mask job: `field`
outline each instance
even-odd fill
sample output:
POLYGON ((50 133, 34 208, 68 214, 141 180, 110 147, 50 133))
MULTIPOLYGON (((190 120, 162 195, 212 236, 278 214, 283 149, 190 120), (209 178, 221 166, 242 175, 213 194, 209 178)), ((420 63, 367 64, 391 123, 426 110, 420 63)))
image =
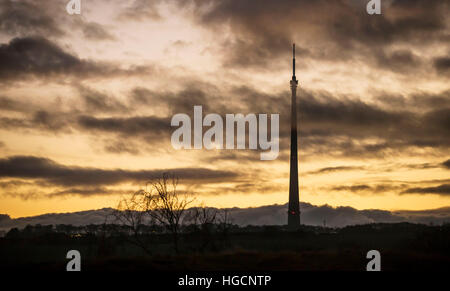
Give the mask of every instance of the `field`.
POLYGON ((381 254, 381 262, 382 270, 397 271, 415 270, 414 271, 450 270, 450 225, 436 226, 402 223, 397 224, 372 224, 335 229, 303 226, 299 231, 292 232, 278 226, 231 228, 226 234, 215 231, 196 231, 180 233, 178 253, 173 249, 173 236, 168 233, 158 233, 142 234, 138 239, 148 247, 147 251, 137 245, 134 237, 124 234, 101 232, 102 226, 90 227, 92 231, 97 229, 97 233, 92 232, 72 234, 57 232, 52 227, 30 227, 20 231, 10 231, 6 237, 0 239, 0 270, 37 270, 64 271, 67 263, 66 254, 69 250, 77 250, 81 253, 82 269, 94 271, 140 271, 144 270, 167 271, 277 271, 337 270, 364 271, 369 260, 365 256, 370 249, 378 250, 381 254))

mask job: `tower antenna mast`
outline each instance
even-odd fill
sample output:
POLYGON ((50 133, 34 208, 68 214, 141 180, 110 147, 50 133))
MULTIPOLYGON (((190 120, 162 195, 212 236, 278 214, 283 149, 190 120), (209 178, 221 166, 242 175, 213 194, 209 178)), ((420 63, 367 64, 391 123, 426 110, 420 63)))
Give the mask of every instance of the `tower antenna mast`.
POLYGON ((291 88, 291 137, 290 160, 290 173, 289 196, 288 221, 288 227, 293 230, 299 229, 300 223, 300 215, 299 198, 298 175, 298 150, 297 127, 297 114, 296 95, 298 82, 295 75, 295 42, 293 45, 293 73, 292 78, 290 82, 291 88))
POLYGON ((295 42, 293 45, 293 77, 294 81, 296 79, 295 76, 295 42))

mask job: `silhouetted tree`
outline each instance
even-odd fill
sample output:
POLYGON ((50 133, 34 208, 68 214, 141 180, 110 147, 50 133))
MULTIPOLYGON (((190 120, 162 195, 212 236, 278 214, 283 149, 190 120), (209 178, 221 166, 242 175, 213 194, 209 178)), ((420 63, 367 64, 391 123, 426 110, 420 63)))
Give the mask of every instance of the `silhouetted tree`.
POLYGON ((11 229, 10 229, 6 235, 6 238, 11 239, 16 239, 20 237, 20 230, 16 227, 11 229))
POLYGON ((165 172, 162 177, 152 182, 152 191, 148 193, 144 196, 147 198, 146 205, 148 205, 147 213, 157 222, 166 227, 166 228, 172 235, 174 246, 175 253, 179 253, 179 240, 180 228, 185 217, 187 206, 192 203, 194 199, 189 197, 186 195, 181 195, 177 192, 178 178, 165 172))
POLYGON ((143 249, 146 253, 150 254, 149 241, 140 234, 145 224, 151 223, 154 224, 148 212, 151 206, 151 200, 153 197, 144 190, 139 190, 130 197, 121 199, 116 209, 113 213, 115 220, 119 223, 126 226, 129 232, 125 236, 129 242, 143 249))
POLYGON ((117 210, 114 214, 117 220, 121 223, 129 227, 134 237, 134 243, 140 246, 148 252, 147 243, 140 241, 142 227, 146 224, 158 224, 164 227, 172 236, 175 252, 179 254, 179 239, 181 226, 185 217, 187 206, 194 200, 185 195, 180 195, 177 191, 178 180, 175 176, 165 173, 159 178, 147 184, 150 184, 150 190, 144 189, 140 190, 129 198, 122 199, 119 204, 117 210))
POLYGON ((209 208, 203 205, 199 206, 201 207, 196 207, 189 210, 186 220, 190 223, 191 228, 194 228, 201 238, 200 250, 202 251, 206 250, 210 246, 215 249, 215 225, 217 218, 218 210, 214 208, 209 208))

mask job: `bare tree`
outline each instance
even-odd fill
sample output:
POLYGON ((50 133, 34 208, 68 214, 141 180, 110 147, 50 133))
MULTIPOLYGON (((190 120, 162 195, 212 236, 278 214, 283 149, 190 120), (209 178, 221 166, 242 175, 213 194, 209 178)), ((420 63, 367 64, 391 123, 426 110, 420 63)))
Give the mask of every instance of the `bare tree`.
POLYGON ((141 234, 142 228, 145 224, 152 223, 152 221, 148 211, 150 207, 153 196, 151 193, 145 190, 140 190, 134 193, 133 193, 131 197, 126 197, 122 198, 113 214, 117 222, 128 227, 128 228, 131 233, 126 235, 128 241, 143 249, 146 253, 150 254, 151 252, 149 248, 148 242, 141 234))
POLYGON ((147 199, 146 204, 148 207, 146 211, 153 219, 165 227, 172 234, 175 252, 179 254, 179 237, 182 223, 186 216, 186 210, 189 204, 190 204, 195 200, 185 195, 181 195, 177 192, 178 178, 168 173, 164 173, 161 178, 158 179, 152 183, 153 189, 156 192, 152 195, 146 195, 147 199))
POLYGON ((215 233, 215 225, 218 214, 218 210, 215 208, 209 208, 202 204, 200 207, 190 208, 187 220, 189 221, 190 225, 194 227, 195 233, 201 237, 201 240, 199 248, 201 251, 205 251, 209 247, 216 248, 214 231, 215 233))
POLYGON ((229 236, 229 232, 232 226, 233 226, 232 222, 232 218, 230 216, 228 209, 222 209, 218 215, 218 227, 221 234, 222 235, 223 243, 227 243, 229 236))
POLYGON ((146 189, 139 190, 129 198, 124 198, 120 201, 116 211, 114 213, 116 220, 120 223, 127 226, 131 230, 132 238, 131 242, 141 247, 148 253, 150 253, 147 242, 140 239, 143 237, 141 233, 142 227, 149 223, 156 224, 164 227, 172 235, 175 253, 179 253, 179 240, 182 224, 186 217, 187 206, 195 200, 187 195, 181 195, 177 190, 178 180, 175 176, 165 172, 161 177, 148 183, 146 189))
POLYGON ((214 208, 211 208, 207 207, 203 204, 202 204, 198 207, 192 208, 190 211, 188 218, 189 222, 201 228, 207 225, 210 225, 215 223, 217 219, 218 214, 218 210, 214 208))

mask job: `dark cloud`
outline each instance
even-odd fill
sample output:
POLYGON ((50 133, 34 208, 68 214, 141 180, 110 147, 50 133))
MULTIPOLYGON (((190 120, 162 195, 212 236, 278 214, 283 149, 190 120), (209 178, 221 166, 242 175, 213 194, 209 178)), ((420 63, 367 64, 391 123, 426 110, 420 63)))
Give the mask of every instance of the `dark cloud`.
MULTIPOLYGON (((283 153, 289 150, 290 122, 290 114, 289 91, 280 91, 269 94, 248 86, 232 87, 226 90, 220 90, 214 86, 209 87, 201 82, 190 82, 189 86, 177 91, 155 90, 139 87, 132 90, 123 98, 84 86, 76 86, 81 102, 70 104, 71 110, 66 112, 60 108, 68 108, 57 104, 46 106, 37 106, 7 97, 0 98, 3 111, 23 112, 23 117, 0 117, 0 127, 7 129, 34 129, 59 133, 65 133, 77 131, 91 133, 108 141, 104 148, 109 152, 122 153, 134 153, 146 151, 156 145, 168 144, 174 128, 170 126, 170 118, 177 113, 185 113, 192 117, 194 105, 202 105, 204 116, 209 113, 218 113, 225 120, 226 113, 278 113, 280 117, 280 159, 284 157, 283 153), (140 110, 150 110, 159 115, 134 115, 140 110), (124 137, 133 138, 126 147, 120 139, 124 137), (148 148, 137 150, 136 143, 144 142, 148 148)), ((372 156, 379 157, 408 149, 431 148, 442 151, 450 146, 450 113, 449 90, 444 91, 438 94, 416 93, 409 95, 391 96, 382 92, 373 102, 364 101, 363 96, 334 95, 326 91, 310 91, 301 89, 298 93, 298 100, 300 148, 304 156, 315 154, 325 154, 329 156, 352 157, 372 156)), ((250 161, 258 158, 258 153, 254 152, 248 154, 223 152, 216 154, 203 156, 208 160, 230 160, 237 159, 250 161)))
POLYGON ((0 31, 14 37, 21 37, 40 36, 54 39, 62 37, 66 35, 68 30, 79 29, 87 40, 95 41, 116 40, 116 37, 112 34, 102 25, 96 22, 86 21, 82 18, 78 17, 68 17, 65 10, 67 3, 63 0, 53 3, 42 1, 40 3, 30 0, 13 1, 9 0, 3 0, 0 4, 0 31))
POLYGON ((123 118, 97 118, 89 116, 81 116, 78 120, 78 124, 83 128, 87 130, 110 132, 127 136, 143 135, 144 136, 148 134, 157 135, 167 135, 172 131, 169 118, 161 118, 153 116, 123 118))
POLYGON ((83 197, 103 195, 121 195, 135 192, 135 189, 112 189, 107 187, 92 185, 78 185, 75 187, 56 187, 58 189, 49 191, 42 189, 48 187, 53 189, 57 186, 62 186, 60 185, 56 185, 51 182, 44 181, 41 179, 34 180, 15 179, 11 180, 0 180, 0 188, 3 190, 1 195, 6 197, 6 196, 23 199, 23 200, 48 198, 68 196, 78 196, 83 197))
POLYGON ((55 114, 47 112, 49 111, 47 111, 41 110, 37 111, 33 114, 32 122, 36 125, 49 131, 59 131, 66 128, 67 126, 67 120, 60 115, 61 114, 55 114))
POLYGON ((64 51, 59 47, 53 43, 43 38, 33 37, 26 38, 16 38, 11 40, 9 44, 2 44, 0 47, 0 78, 16 78, 21 75, 29 75, 27 74, 39 75, 43 77, 53 74, 85 74, 91 72, 100 72, 95 63, 84 61, 64 51))
POLYGON ((116 37, 106 30, 106 28, 100 24, 95 22, 83 22, 81 26, 84 37, 90 40, 96 41, 111 40, 116 40, 116 37))
POLYGON ((267 179, 274 176, 268 172, 260 171, 257 173, 249 173, 244 177, 240 177, 238 181, 229 186, 215 187, 213 188, 203 187, 201 194, 205 195, 222 196, 220 195, 237 194, 248 193, 269 194, 275 192, 284 192, 288 193, 289 189, 288 185, 284 183, 277 183, 267 179))
POLYGON ((330 30, 330 34, 335 35, 335 39, 349 47, 352 45, 351 42, 362 44, 368 46, 378 46, 395 42, 420 42, 425 37, 429 40, 433 40, 433 37, 439 36, 445 32, 446 26, 445 17, 448 10, 448 5, 439 0, 425 1, 417 1, 397 0, 392 2, 389 7, 385 7, 383 13, 378 17, 369 17, 364 10, 357 11, 353 10, 344 17, 340 13, 332 22, 335 26, 330 30))
POLYGON ((132 193, 134 192, 131 190, 122 190, 110 189, 106 187, 84 187, 82 188, 70 188, 58 191, 55 191, 50 193, 46 195, 46 197, 51 198, 55 197, 72 196, 76 195, 77 196, 84 197, 104 195, 106 196, 117 195, 122 195, 132 193))
POLYGON ((441 164, 445 167, 445 168, 450 169, 450 159, 446 161, 441 164))
POLYGON ((84 106, 82 109, 83 112, 102 113, 126 113, 132 110, 128 105, 121 102, 116 98, 104 92, 99 91, 88 87, 82 86, 78 86, 78 91, 80 95, 82 102, 84 106))
POLYGON ((46 9, 45 5, 42 1, 38 2, 34 1, 20 1, 2 0, 0 3, 0 30, 14 36, 21 35, 45 35, 62 36, 64 33, 56 19, 55 15, 49 13, 49 9, 46 9))
POLYGON ((392 60, 391 68, 396 71, 412 67, 419 59, 410 52, 395 52, 389 55, 379 54, 384 48, 396 43, 423 45, 438 41, 447 33, 445 20, 450 8, 444 1, 433 0, 429 1, 391 1, 389 7, 384 6, 382 15, 374 17, 367 15, 364 3, 352 0, 331 1, 287 0, 276 1, 260 0, 256 6, 253 0, 232 1, 224 0, 214 0, 210 1, 183 1, 182 5, 195 6, 195 19, 203 26, 211 29, 221 36, 224 56, 223 65, 242 68, 256 67, 260 69, 278 65, 282 57, 287 58, 292 41, 298 43, 300 61, 309 58, 320 60, 344 61, 356 58, 383 65, 392 60), (333 13, 324 13, 324 11, 333 11, 333 13))
POLYGON ((434 64, 433 62, 435 69, 439 72, 437 73, 446 74, 450 74, 450 57, 441 57, 434 59, 434 64))
MULTIPOLYGON (((71 116, 66 114, 62 112, 41 110, 37 110, 32 112, 27 113, 27 117, 23 118, 9 117, 0 117, 0 128, 11 130, 24 130, 28 132, 30 131, 37 130, 44 132, 61 133, 72 133, 71 120, 70 121, 71 116)), ((26 108, 23 109, 27 110, 26 108)))
POLYGON ((137 155, 141 153, 141 151, 139 145, 133 144, 132 142, 128 141, 127 142, 120 140, 109 140, 105 142, 105 146, 104 148, 106 152, 118 154, 126 153, 128 154, 137 155))
POLYGON ((35 186, 43 186, 42 182, 41 184, 34 182, 27 181, 21 180, 7 180, 5 181, 0 181, 0 188, 5 189, 12 189, 20 187, 35 186))
MULTIPOLYGON (((302 137, 343 135, 347 135, 353 137, 363 136, 367 137, 387 134, 386 133, 385 127, 395 127, 404 128, 405 125, 410 125, 410 121, 417 117, 414 114, 406 111, 388 111, 355 98, 349 98, 345 96, 334 96, 330 93, 325 91, 313 91, 300 90, 298 94, 298 110, 300 117, 299 126, 302 137)), ((257 113, 279 113, 281 125, 280 128, 282 136, 289 137, 290 131, 289 122, 290 102, 288 93, 280 93, 269 95, 255 90, 249 87, 241 87, 233 92, 242 100, 245 105, 246 110, 250 110, 257 113)))
POLYGON ((348 166, 338 166, 336 167, 325 167, 314 171, 310 171, 304 174, 314 175, 317 174, 333 173, 334 172, 351 171, 362 170, 366 169, 364 167, 348 166))
POLYGON ((418 164, 410 164, 404 165, 406 168, 411 169, 432 169, 439 168, 440 166, 440 164, 432 163, 422 163, 418 164))
POLYGON ((408 50, 399 50, 389 53, 382 51, 376 55, 376 59, 377 63, 380 67, 394 71, 398 71, 400 72, 407 71, 411 71, 417 69, 421 64, 421 58, 408 50))
POLYGON ((38 37, 25 37, 23 38, 14 38, 7 44, 0 44, 0 79, 6 80, 20 78, 26 76, 32 76, 42 78, 46 78, 61 74, 86 78, 87 77, 96 77, 100 78, 115 75, 124 75, 148 73, 150 69, 145 67, 137 67, 124 70, 108 64, 81 59, 76 56, 65 51, 57 45, 44 38, 38 37))
POLYGON ((353 185, 351 186, 340 186, 334 187, 330 190, 339 191, 344 191, 357 192, 370 190, 373 189, 369 186, 367 185, 353 185))
MULTIPOLYGON (((382 154, 387 151, 398 150, 408 147, 429 147, 445 149, 450 145, 449 132, 450 128, 449 115, 450 104, 445 99, 448 94, 447 90, 439 96, 433 95, 428 99, 408 96, 406 100, 411 106, 403 106, 396 108, 365 102, 354 96, 337 96, 325 91, 318 91, 298 90, 298 103, 300 139, 300 149, 307 150, 311 149, 318 153, 326 153, 330 155, 356 156, 382 154), (375 138, 379 142, 362 143, 363 139, 375 138), (434 103, 424 107, 425 102, 434 103), (421 108, 424 112, 417 112, 417 108, 421 108)), ((288 93, 275 93, 270 95, 259 92, 249 87, 243 87, 236 91, 235 95, 240 97, 246 108, 250 109, 254 112, 268 112, 280 114, 280 136, 282 140, 280 149, 289 144, 288 139, 290 134, 289 127, 289 102, 288 93)))
POLYGON ((385 109, 400 109, 416 112, 446 108, 450 107, 450 90, 446 90, 436 94, 423 92, 415 93, 411 94, 407 96, 403 95, 394 95, 387 92, 383 92, 374 96, 377 101, 378 105, 385 109))
MULTIPOLYGON (((235 150, 233 151, 224 150, 220 151, 208 151, 203 154, 200 158, 203 162, 205 162, 209 164, 214 163, 218 163, 226 161, 239 161, 239 164, 249 164, 260 161, 260 152, 253 150, 235 150)), ((281 153, 278 157, 277 160, 285 161, 289 160, 289 152, 287 156, 281 153)), ((265 164, 269 161, 264 161, 265 164)))
POLYGON ((443 184, 438 186, 432 187, 426 187, 420 188, 422 187, 412 188, 408 189, 402 192, 402 194, 435 194, 443 196, 449 196, 450 194, 450 184, 443 184))
POLYGON ((0 99, 0 110, 5 111, 24 112, 28 107, 26 103, 19 100, 16 100, 5 96, 1 96, 0 99))
POLYGON ((341 126, 345 125, 352 127, 357 127, 361 126, 366 128, 370 131, 376 131, 383 127, 406 122, 412 117, 409 112, 403 111, 390 111, 384 110, 372 104, 363 102, 362 100, 343 96, 337 98, 328 92, 314 92, 302 91, 300 95, 299 107, 300 113, 304 121, 315 124, 322 123, 335 123, 341 126))
POLYGON ((0 159, 0 177, 7 178, 39 179, 52 184, 62 186, 70 186, 81 185, 90 186, 111 185, 129 182, 145 182, 161 176, 164 172, 168 172, 172 173, 184 182, 195 181, 210 181, 219 180, 222 182, 236 178, 239 174, 229 171, 223 171, 204 168, 185 168, 165 169, 143 170, 138 171, 118 169, 109 170, 105 169, 61 165, 49 159, 45 158, 29 156, 15 156, 7 158, 0 159))
POLYGON ((373 185, 361 184, 356 184, 354 185, 349 185, 337 186, 330 188, 330 190, 335 191, 345 191, 357 194, 365 194, 365 193, 373 195, 378 195, 388 191, 394 191, 405 188, 405 184, 377 184, 373 185))
POLYGON ((153 108, 160 108, 166 111, 171 115, 179 113, 192 114, 194 106, 201 105, 204 112, 209 111, 212 113, 224 114, 232 112, 236 108, 228 104, 225 107, 224 103, 225 98, 229 99, 235 96, 229 96, 220 91, 212 84, 205 84, 199 81, 190 81, 182 89, 176 92, 166 91, 155 91, 140 87, 133 89, 130 96, 131 102, 135 107, 145 106, 149 106, 153 108))

